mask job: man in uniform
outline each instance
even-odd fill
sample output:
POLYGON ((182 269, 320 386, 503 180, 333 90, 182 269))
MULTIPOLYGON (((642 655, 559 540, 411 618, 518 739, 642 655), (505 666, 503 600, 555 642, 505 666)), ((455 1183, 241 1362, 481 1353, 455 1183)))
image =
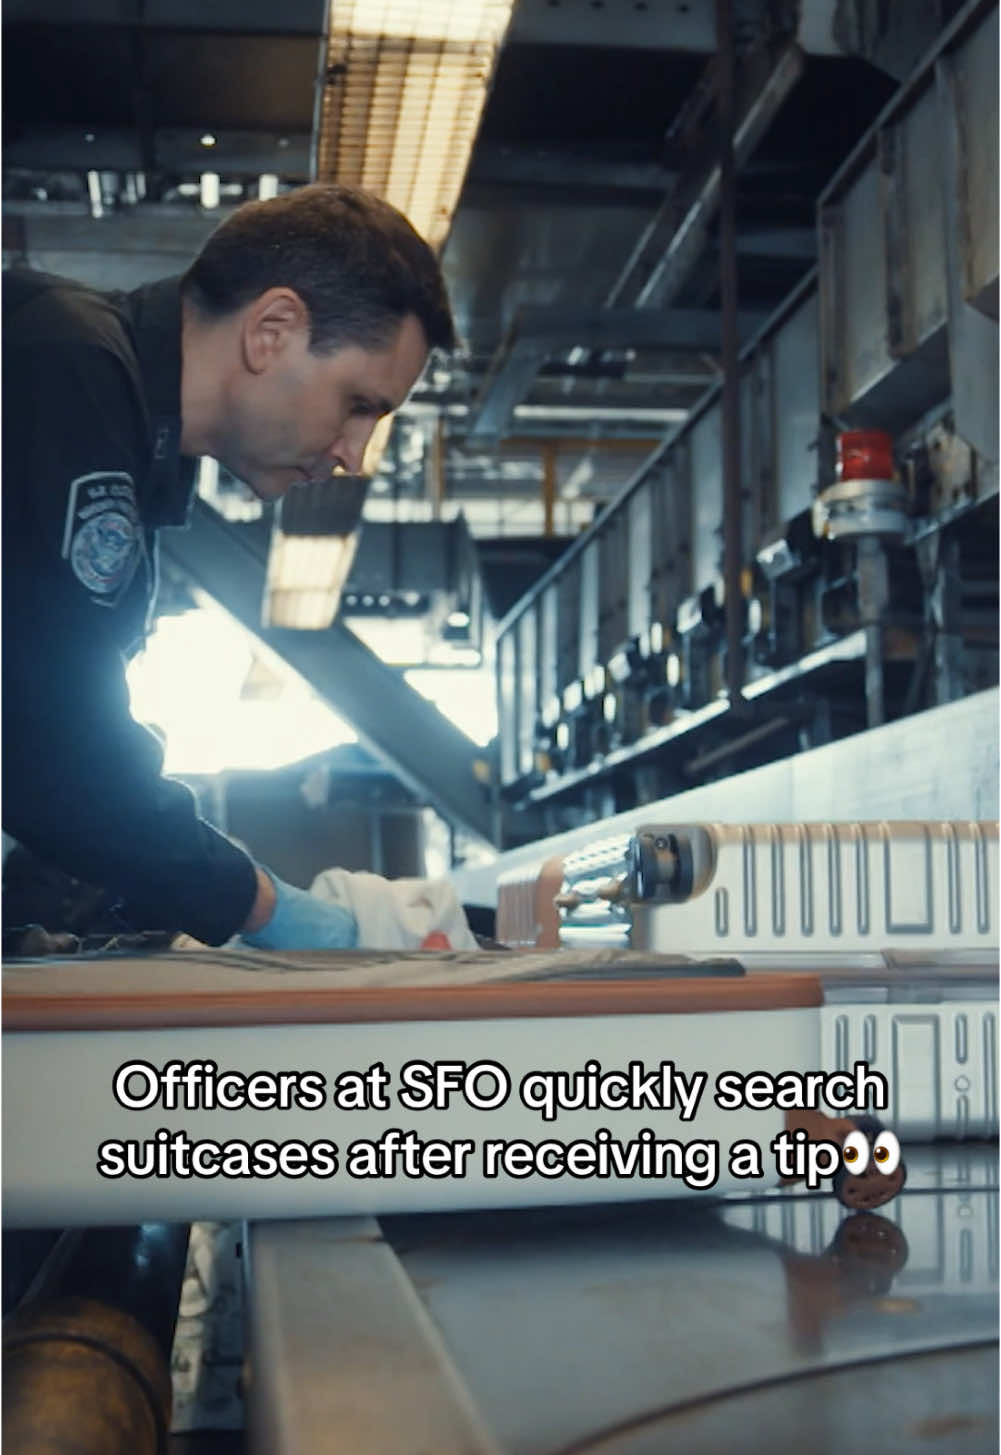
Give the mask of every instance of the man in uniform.
POLYGON ((239 932, 253 945, 281 949, 354 944, 356 928, 348 911, 287 886, 199 818, 189 790, 161 775, 161 746, 130 714, 124 659, 141 644, 156 585, 156 530, 186 523, 198 455, 213 455, 265 502, 278 500, 295 484, 328 476, 337 465, 358 473, 375 422, 403 403, 433 349, 454 346, 453 324, 440 271, 429 248, 394 208, 357 190, 316 184, 267 202, 247 203, 219 226, 185 275, 124 294, 103 294, 63 279, 25 271, 6 274, 3 291, 4 401, 3 464, 3 828, 39 857, 122 898, 136 927, 174 927, 214 945, 239 932))

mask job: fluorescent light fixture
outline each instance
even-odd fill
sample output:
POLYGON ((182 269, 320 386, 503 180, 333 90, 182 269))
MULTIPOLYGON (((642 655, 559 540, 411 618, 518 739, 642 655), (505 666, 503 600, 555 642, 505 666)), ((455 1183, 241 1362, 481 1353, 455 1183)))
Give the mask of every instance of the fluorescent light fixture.
POLYGON ((378 194, 402 211, 435 249, 444 244, 461 189, 498 52, 510 19, 514 0, 332 0, 328 31, 328 73, 336 78, 325 89, 318 136, 318 178, 359 185, 378 194))
POLYGON ((92 216, 96 219, 102 218, 104 211, 101 184, 99 171, 90 170, 87 174, 88 191, 92 216))
POLYGON ((376 499, 369 497, 366 501, 364 509, 364 519, 372 522, 410 523, 414 522, 425 523, 434 518, 430 502, 422 499, 406 498, 384 498, 376 499))
POLYGON ((219 174, 212 172, 207 172, 200 175, 200 204, 206 210, 213 210, 219 206, 220 198, 220 179, 219 174))
MULTIPOLYGON (((614 405, 540 403, 516 405, 513 418, 527 422, 579 424, 586 427, 598 422, 671 426, 684 423, 689 416, 690 410, 674 407, 641 407, 614 405)), ((407 401, 397 413, 412 417, 441 415, 452 418, 466 418, 470 412, 469 405, 459 402, 452 402, 442 405, 431 401, 418 399, 407 401)))
POLYGON ((519 404, 513 411, 514 417, 521 420, 564 421, 584 421, 631 422, 649 424, 681 424, 688 418, 689 410, 669 407, 661 408, 643 407, 543 404, 519 404))
POLYGON ((324 630, 332 624, 357 548, 358 532, 345 537, 286 535, 277 525, 272 536, 262 613, 263 625, 273 627, 284 627, 302 630, 324 630))
POLYGON ((262 608, 263 625, 307 630, 324 630, 332 624, 357 549, 359 521, 368 486, 367 477, 342 475, 296 487, 285 496, 273 528, 262 608))

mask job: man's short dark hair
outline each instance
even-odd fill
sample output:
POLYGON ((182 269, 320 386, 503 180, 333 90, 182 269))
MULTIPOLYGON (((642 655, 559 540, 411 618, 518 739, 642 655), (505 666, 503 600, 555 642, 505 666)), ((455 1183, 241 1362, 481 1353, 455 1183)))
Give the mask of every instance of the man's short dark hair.
POLYGON ((355 188, 330 184, 313 184, 272 199, 243 204, 214 231, 184 277, 184 292, 202 313, 216 318, 234 312, 273 287, 291 287, 308 307, 311 322, 310 347, 319 354, 348 345, 380 350, 390 343, 405 315, 417 315, 431 349, 454 349, 455 330, 440 268, 433 252, 401 213, 378 197, 355 188))

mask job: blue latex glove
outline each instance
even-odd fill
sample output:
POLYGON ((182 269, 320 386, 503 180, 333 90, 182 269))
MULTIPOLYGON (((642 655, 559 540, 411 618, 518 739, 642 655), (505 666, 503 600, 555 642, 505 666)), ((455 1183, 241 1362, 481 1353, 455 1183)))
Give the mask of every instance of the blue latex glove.
POLYGON ((358 928, 354 916, 342 906, 324 901, 298 888, 286 884, 263 866, 259 866, 272 882, 276 893, 276 904, 270 920, 258 930, 239 936, 244 943, 255 948, 278 950, 312 949, 321 950, 354 948, 357 944, 358 928))

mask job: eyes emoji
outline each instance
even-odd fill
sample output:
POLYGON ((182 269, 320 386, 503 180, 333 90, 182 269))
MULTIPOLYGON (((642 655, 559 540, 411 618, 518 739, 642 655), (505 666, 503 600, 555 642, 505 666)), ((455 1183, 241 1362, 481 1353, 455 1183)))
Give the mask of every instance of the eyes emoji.
POLYGON ((901 1159, 901 1151, 898 1139, 891 1131, 882 1131, 878 1137, 872 1148, 872 1160, 876 1167, 885 1175, 890 1175, 896 1171, 901 1159))
POLYGON ((861 1173, 866 1169, 870 1158, 870 1145, 865 1133, 859 1130, 854 1130, 846 1137, 842 1151, 843 1160, 847 1169, 852 1172, 861 1173))
POLYGON ((848 1135, 843 1145, 842 1154, 845 1167, 851 1172, 860 1174, 865 1171, 871 1159, 875 1168, 884 1175, 891 1175, 899 1166, 901 1155, 899 1143, 894 1133, 883 1130, 871 1146, 864 1132, 856 1130, 848 1135))

